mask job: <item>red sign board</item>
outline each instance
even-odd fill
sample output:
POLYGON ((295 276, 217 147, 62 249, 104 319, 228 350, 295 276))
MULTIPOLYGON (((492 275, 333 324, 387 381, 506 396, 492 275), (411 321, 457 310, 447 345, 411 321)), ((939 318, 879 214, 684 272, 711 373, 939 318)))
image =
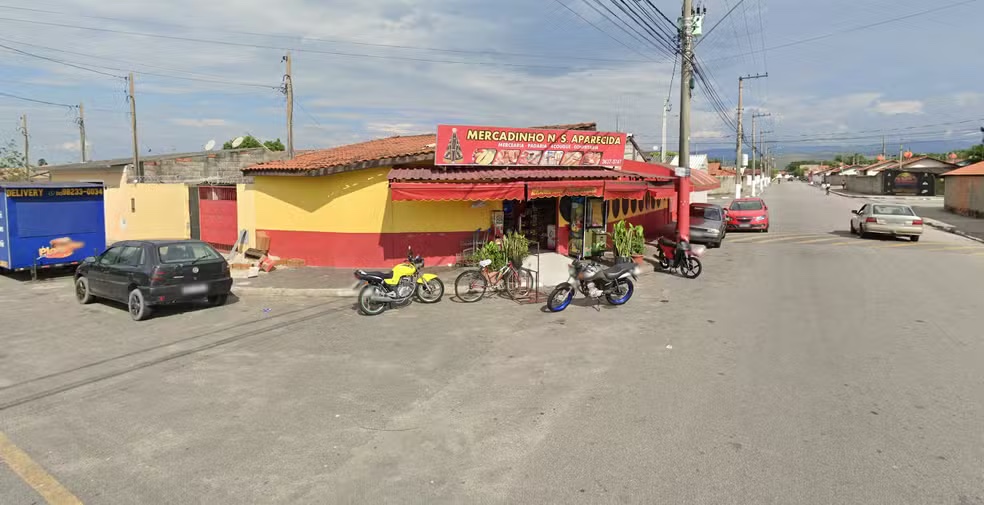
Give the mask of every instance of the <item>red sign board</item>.
POLYGON ((621 133, 569 130, 555 130, 449 125, 440 125, 438 129, 435 161, 435 165, 522 166, 592 166, 621 167, 624 157, 626 135, 621 133))

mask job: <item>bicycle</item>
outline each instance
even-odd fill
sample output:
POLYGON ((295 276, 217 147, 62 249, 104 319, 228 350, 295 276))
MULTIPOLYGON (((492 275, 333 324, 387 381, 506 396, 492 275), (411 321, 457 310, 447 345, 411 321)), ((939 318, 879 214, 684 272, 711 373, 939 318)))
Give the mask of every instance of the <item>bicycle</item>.
POLYGON ((479 262, 479 269, 466 270, 455 279, 455 292, 458 298, 467 303, 476 302, 483 298, 490 286, 494 290, 506 293, 511 299, 525 297, 534 289, 532 272, 524 268, 517 269, 511 261, 498 270, 489 270, 492 260, 486 259, 479 262))

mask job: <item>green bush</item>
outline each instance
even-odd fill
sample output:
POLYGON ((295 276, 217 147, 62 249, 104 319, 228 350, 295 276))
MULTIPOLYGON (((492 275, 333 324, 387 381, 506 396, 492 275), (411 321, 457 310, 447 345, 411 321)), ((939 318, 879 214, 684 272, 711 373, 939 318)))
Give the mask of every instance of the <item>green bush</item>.
POLYGON ((494 241, 492 242, 488 242, 474 254, 473 260, 476 262, 487 259, 493 261, 488 268, 492 270, 497 270, 505 266, 508 260, 505 253, 500 245, 494 241))
POLYGON ((634 254, 645 254, 645 239, 643 226, 633 225, 623 220, 618 222, 614 226, 612 239, 615 252, 617 257, 628 257, 634 254))
POLYGON ((512 232, 503 237, 502 242, 502 247, 506 258, 514 264, 517 268, 521 268, 526 257, 529 256, 529 250, 530 244, 528 239, 524 236, 516 232, 512 232))

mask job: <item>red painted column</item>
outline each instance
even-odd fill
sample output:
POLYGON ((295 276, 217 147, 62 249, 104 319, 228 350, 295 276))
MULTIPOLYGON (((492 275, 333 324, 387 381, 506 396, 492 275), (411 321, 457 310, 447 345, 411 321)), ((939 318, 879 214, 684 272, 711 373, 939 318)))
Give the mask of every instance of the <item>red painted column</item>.
POLYGON ((685 177, 681 177, 677 179, 676 187, 678 195, 677 202, 677 240, 689 240, 690 218, 689 210, 691 191, 691 181, 689 176, 685 177))

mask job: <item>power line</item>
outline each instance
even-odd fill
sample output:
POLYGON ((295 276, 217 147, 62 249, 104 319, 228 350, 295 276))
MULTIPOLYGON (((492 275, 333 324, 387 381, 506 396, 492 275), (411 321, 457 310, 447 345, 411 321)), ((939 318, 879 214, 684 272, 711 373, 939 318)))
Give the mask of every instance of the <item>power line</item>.
POLYGON ((586 23, 624 47, 644 57, 649 58, 649 62, 653 60, 647 55, 630 46, 621 40, 615 37, 609 32, 601 28, 601 27, 589 20, 560 0, 553 0, 572 13, 586 23))
POLYGON ((310 48, 298 48, 252 43, 248 43, 161 34, 66 24, 43 21, 29 20, 0 17, 0 21, 5 21, 100 32, 199 43, 281 51, 289 51, 347 57, 394 60, 447 64, 475 65, 484 66, 499 66, 521 68, 557 69, 562 70, 583 70, 585 67, 501 62, 450 60, 387 55, 382 55, 333 51, 310 48))
POLYGON ((743 4, 744 0, 739 0, 723 17, 704 34, 700 41, 695 44, 695 48, 700 45, 700 43, 707 39, 721 23, 729 17, 737 8, 739 6, 743 4))
POLYGON ((0 44, 0 47, 16 53, 60 64, 94 73, 116 78, 123 79, 123 77, 121 76, 82 66, 36 54, 0 44))
MULTIPOLYGON (((642 60, 615 59, 580 56, 508 52, 487 50, 474 50, 405 45, 399 44, 388 44, 336 39, 329 39, 306 36, 302 39, 306 42, 321 42, 335 44, 345 44, 392 49, 427 51, 456 54, 468 54, 549 59, 560 59, 627 63, 642 63, 642 60)), ((214 27, 197 27, 153 20, 153 24, 185 29, 206 29, 213 32, 294 40, 298 40, 300 37, 287 35, 223 29, 218 29, 214 27)), ((50 10, 0 5, 0 9, 7 9, 48 14, 52 14, 92 19, 132 23, 132 20, 103 16, 82 15, 50 10)), ((555 0, 566 8, 562 2, 555 0)))
POLYGON ((66 104, 46 101, 24 97, 4 92, 0 92, 0 96, 11 98, 24 101, 29 102, 46 105, 61 107, 72 109, 78 108, 77 105, 66 104))
POLYGON ((615 13, 599 0, 582 0, 582 2, 611 24, 622 31, 641 44, 655 50, 663 56, 667 56, 665 49, 635 28, 618 16, 615 13), (611 16, 606 15, 601 9, 607 11, 611 16), (615 22, 614 20, 618 20, 621 24, 615 22))
POLYGON ((631 9, 626 0, 611 0, 614 5, 622 12, 626 15, 639 27, 653 38, 651 40, 661 48, 665 50, 664 54, 668 56, 675 55, 678 50, 676 42, 676 35, 667 32, 665 28, 660 29, 660 23, 648 12, 643 9, 640 9, 652 23, 652 26, 648 23, 637 13, 631 9))
POLYGON ((740 56, 752 55, 764 51, 772 51, 816 41, 842 34, 856 31, 867 30, 871 28, 928 14, 936 13, 942 10, 953 8, 976 2, 979 0, 965 0, 958 2, 949 4, 909 14, 862 25, 847 28, 820 35, 794 41, 766 48, 762 50, 754 50, 707 61, 720 61, 733 59, 740 56))

